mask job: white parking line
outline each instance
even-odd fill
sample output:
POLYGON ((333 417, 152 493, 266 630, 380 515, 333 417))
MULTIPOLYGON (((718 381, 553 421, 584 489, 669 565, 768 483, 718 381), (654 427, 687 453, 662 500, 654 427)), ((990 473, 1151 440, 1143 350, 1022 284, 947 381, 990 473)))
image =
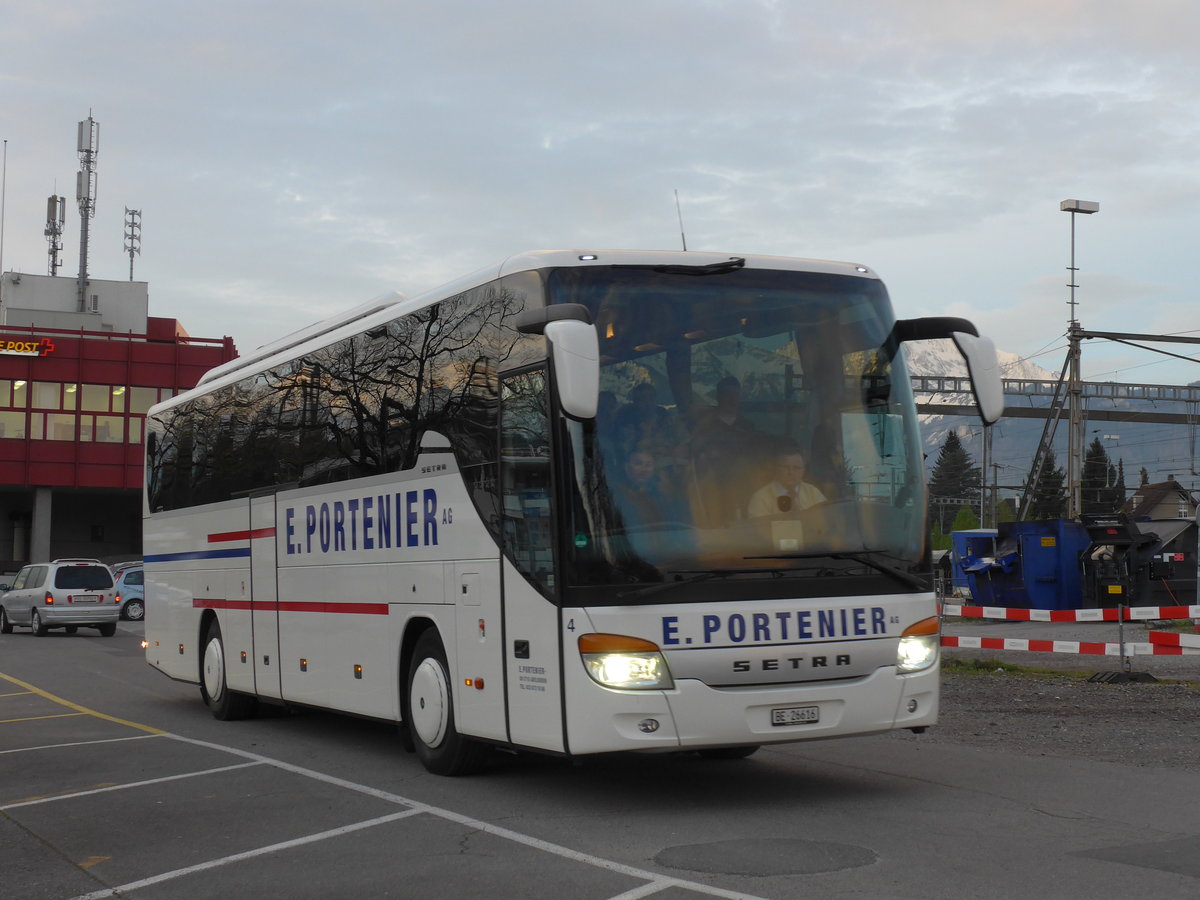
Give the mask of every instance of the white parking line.
POLYGON ((132 783, 121 784, 22 801, 0 806, 0 812, 14 809, 115 791, 125 790, 157 784, 251 767, 262 764, 257 761, 185 773, 132 783))
POLYGON ((0 750, 0 755, 63 748, 89 746, 103 744, 164 737, 162 734, 142 734, 134 736, 86 741, 72 742, 0 750))
MULTIPOLYGON (((247 763, 126 784, 14 803, 0 807, 4 811, 21 807, 228 771, 263 764, 369 796, 410 807, 402 812, 213 860, 116 887, 82 895, 74 900, 90 900, 111 897, 193 873, 272 853, 424 813, 570 860, 643 880, 645 884, 614 896, 611 900, 637 900, 673 887, 729 900, 761 900, 756 896, 657 873, 578 851, 448 810, 240 749, 185 737, 95 711, 55 696, 1 672, 0 678, 73 710, 148 733, 135 737, 162 737, 220 751, 247 759, 247 763)), ((107 743, 126 739, 108 739, 2 751, 0 754, 31 750, 107 743)))
POLYGON ((400 812, 275 844, 190 866, 119 886, 78 896, 73 900, 99 900, 103 898, 123 896, 124 893, 151 886, 183 876, 229 864, 343 835, 408 817, 417 814, 420 810, 406 810, 400 812))
POLYGON ((405 812, 310 836, 242 853, 76 898, 74 900, 98 900, 207 869, 342 834, 418 813, 426 813, 517 843, 570 860, 643 880, 649 883, 615 896, 624 900, 644 897, 674 887, 729 900, 761 900, 756 896, 657 873, 578 851, 458 813, 378 789, 240 749, 167 733, 168 738, 193 745, 222 751, 289 772, 379 799, 411 807, 405 812))

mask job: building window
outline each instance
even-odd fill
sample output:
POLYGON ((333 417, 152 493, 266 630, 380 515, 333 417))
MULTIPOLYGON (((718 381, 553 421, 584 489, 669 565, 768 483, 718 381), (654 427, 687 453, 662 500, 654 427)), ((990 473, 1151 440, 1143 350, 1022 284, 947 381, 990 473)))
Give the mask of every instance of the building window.
POLYGON ((75 416, 67 414, 48 414, 34 413, 31 417, 31 439, 38 440, 73 441, 75 437, 75 416))
POLYGON ((61 394, 62 384, 54 382, 34 382, 32 397, 34 407, 41 409, 62 409, 61 394))
POLYGON ((22 412, 0 411, 0 438, 15 438, 24 439, 26 435, 26 414, 22 412))
POLYGON ((171 398, 175 394, 172 388, 132 387, 130 391, 129 412, 136 414, 143 415, 157 402, 171 398))
POLYGON ((124 418, 120 416, 95 416, 95 441, 100 442, 121 443, 124 439, 124 418))
POLYGON ((85 411, 100 412, 124 412, 126 387, 120 386, 84 384, 82 388, 82 394, 81 409, 85 411))
POLYGON ((27 385, 25 381, 17 380, 0 379, 0 407, 22 409, 26 407, 28 398, 27 391, 27 385))
POLYGON ((143 427, 144 419, 137 417, 130 417, 128 421, 129 427, 128 442, 132 444, 141 444, 143 435, 143 427))
POLYGON ((74 383, 42 382, 33 382, 33 408, 49 410, 73 410, 77 408, 78 386, 74 383))
POLYGON ((98 416, 82 415, 80 419, 80 441, 84 442, 117 443, 124 442, 124 416, 98 416))
POLYGON ((111 388, 104 385, 83 384, 82 389, 82 396, 81 409, 85 411, 91 411, 108 412, 110 408, 111 388))

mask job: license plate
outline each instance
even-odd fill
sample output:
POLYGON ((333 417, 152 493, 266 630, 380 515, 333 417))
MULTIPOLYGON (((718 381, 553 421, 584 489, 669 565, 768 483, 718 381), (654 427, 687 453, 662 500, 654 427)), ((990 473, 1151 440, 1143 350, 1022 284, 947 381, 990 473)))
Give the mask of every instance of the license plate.
POLYGON ((819 722, 819 706, 804 706, 800 707, 779 708, 771 710, 771 724, 776 726, 819 722))
POLYGON ((93 604, 100 602, 101 598, 95 595, 73 595, 70 602, 77 603, 93 604))

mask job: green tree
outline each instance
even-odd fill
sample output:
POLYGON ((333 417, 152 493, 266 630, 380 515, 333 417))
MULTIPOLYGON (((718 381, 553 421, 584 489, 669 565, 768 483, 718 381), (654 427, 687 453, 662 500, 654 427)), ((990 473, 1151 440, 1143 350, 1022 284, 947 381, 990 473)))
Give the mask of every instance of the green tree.
POLYGON ((970 506, 963 506, 958 509, 951 527, 951 531, 971 530, 980 528, 980 521, 975 509, 970 506))
POLYGON ((933 468, 929 484, 929 498, 931 510, 931 520, 941 532, 947 532, 951 527, 959 507, 977 505, 981 484, 980 470, 954 430, 950 430, 947 434, 933 468))
POLYGON ((1149 483, 1149 477, 1147 469, 1145 467, 1141 467, 1139 475, 1139 486, 1143 486, 1149 483))
POLYGON ((1085 456, 1081 480, 1081 492, 1080 505, 1082 514, 1105 514, 1115 512, 1124 501, 1124 483, 1123 460, 1119 469, 1113 465, 1101 440, 1098 436, 1088 447, 1085 456))
POLYGON ((1064 515, 1066 503, 1065 473, 1058 465, 1053 450, 1049 450, 1037 475, 1029 507, 1028 518, 1039 520, 1059 519, 1064 515))

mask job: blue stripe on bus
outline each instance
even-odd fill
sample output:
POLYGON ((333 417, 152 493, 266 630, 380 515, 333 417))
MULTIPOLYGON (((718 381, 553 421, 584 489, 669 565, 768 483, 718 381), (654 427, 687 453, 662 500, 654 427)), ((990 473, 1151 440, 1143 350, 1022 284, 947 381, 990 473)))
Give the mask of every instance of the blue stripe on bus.
POLYGON ((249 548, 228 549, 147 555, 143 560, 148 563, 216 559, 248 557, 252 554, 249 548))

